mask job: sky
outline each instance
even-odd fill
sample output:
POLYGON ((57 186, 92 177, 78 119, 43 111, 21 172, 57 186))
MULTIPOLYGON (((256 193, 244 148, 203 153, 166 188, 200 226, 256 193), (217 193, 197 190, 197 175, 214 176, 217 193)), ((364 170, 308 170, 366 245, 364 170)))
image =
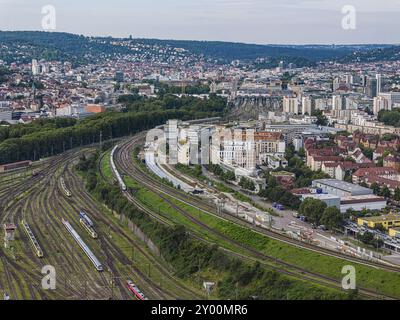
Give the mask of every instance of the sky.
POLYGON ((214 40, 266 44, 325 44, 400 43, 400 0, 107 0, 0 0, 0 30, 42 30, 42 6, 51 5, 55 8, 56 31, 95 36, 105 36, 126 37, 131 35, 135 38, 183 39, 188 40, 214 40), (344 5, 352 5, 355 10, 355 29, 344 29, 341 24, 345 16, 341 11, 344 5))

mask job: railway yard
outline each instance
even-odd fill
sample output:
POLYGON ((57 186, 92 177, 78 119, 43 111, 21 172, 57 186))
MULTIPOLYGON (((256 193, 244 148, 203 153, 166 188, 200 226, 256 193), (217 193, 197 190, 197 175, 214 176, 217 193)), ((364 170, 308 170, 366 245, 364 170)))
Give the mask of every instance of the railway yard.
MULTIPOLYGON (((150 299, 201 299, 206 297, 200 282, 179 279, 174 272, 155 250, 151 250, 132 230, 125 218, 107 208, 92 197, 86 190, 82 177, 75 171, 75 166, 82 155, 94 152, 94 146, 70 151, 58 156, 35 163, 30 168, 0 175, 0 199, 1 225, 12 223, 17 227, 14 239, 6 249, 3 245, 0 250, 0 293, 7 295, 12 299, 150 299), (56 273, 56 290, 42 290, 43 266, 54 266, 56 273)), ((389 280, 398 279, 400 269, 394 266, 384 265, 347 256, 292 239, 275 232, 253 225, 235 216, 221 210, 214 204, 166 184, 149 171, 135 157, 135 147, 143 145, 144 133, 120 141, 112 150, 102 153, 98 161, 99 174, 107 183, 119 185, 122 192, 132 205, 137 207, 152 218, 165 225, 183 224, 188 230, 191 237, 203 242, 216 244, 227 254, 248 262, 258 261, 266 268, 275 270, 281 274, 335 290, 341 290, 341 273, 334 268, 350 264, 356 265, 362 272, 358 291, 361 296, 368 299, 399 299, 397 289, 382 287, 371 282, 371 275, 388 276, 389 280), (328 271, 308 264, 304 260, 299 262, 253 244, 251 240, 243 241, 232 233, 227 232, 226 225, 239 232, 251 232, 252 237, 268 241, 289 254, 296 250, 310 259, 321 259, 321 263, 332 264, 332 270, 328 271), (167 207, 147 202, 138 194, 137 189, 142 189, 167 207)), ((200 274, 200 281, 212 280, 200 274)), ((376 281, 387 281, 378 277, 376 281)))
POLYGON ((132 294, 126 286, 127 278, 132 279, 139 288, 146 288, 145 292, 148 299, 174 299, 179 298, 196 299, 199 294, 181 285, 145 246, 139 239, 130 232, 126 225, 113 216, 109 210, 95 201, 85 190, 83 182, 75 173, 73 167, 83 153, 90 151, 89 149, 67 153, 42 162, 39 166, 35 167, 36 172, 32 176, 32 171, 0 175, 1 224, 12 222, 17 226, 15 237, 9 248, 0 248, 1 263, 0 268, 0 292, 12 299, 132 299, 132 294), (87 255, 63 224, 63 219, 69 222, 73 228, 102 265, 103 271, 99 272, 87 255), (56 290, 42 290, 41 281, 44 276, 41 272, 43 266, 54 266, 56 273, 56 290), (93 220, 98 239, 94 239, 80 223, 79 214, 81 210, 85 210, 93 220), (43 253, 43 257, 39 257, 21 221, 28 224, 43 253))

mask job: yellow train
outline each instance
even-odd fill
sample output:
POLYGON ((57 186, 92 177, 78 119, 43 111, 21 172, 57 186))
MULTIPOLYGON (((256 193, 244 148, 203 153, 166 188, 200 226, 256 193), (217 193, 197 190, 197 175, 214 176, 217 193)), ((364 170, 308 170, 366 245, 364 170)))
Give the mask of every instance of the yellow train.
POLYGON ((84 228, 89 234, 93 239, 97 239, 98 237, 97 233, 94 230, 85 220, 81 218, 80 221, 81 224, 84 228))
POLYGON ((72 195, 70 191, 68 189, 65 184, 65 179, 64 181, 63 177, 60 178, 61 187, 63 191, 67 197, 71 197, 72 195))
POLYGON ((33 249, 35 254, 40 258, 44 257, 43 252, 32 231, 28 224, 23 220, 22 219, 22 224, 25 231, 30 240, 30 243, 33 249))

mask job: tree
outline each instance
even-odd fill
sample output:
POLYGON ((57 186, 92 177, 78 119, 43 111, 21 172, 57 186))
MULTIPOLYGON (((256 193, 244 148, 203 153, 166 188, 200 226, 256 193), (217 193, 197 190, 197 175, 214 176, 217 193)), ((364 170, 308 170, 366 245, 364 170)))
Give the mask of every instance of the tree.
POLYGON ((312 114, 312 115, 317 117, 317 121, 316 124, 322 126, 326 126, 328 124, 328 120, 325 115, 324 116, 321 110, 315 110, 312 114))
POLYGON ((394 200, 399 201, 400 201, 400 188, 397 188, 395 189, 394 200))
POLYGON ((361 235, 361 234, 358 235, 358 239, 362 242, 366 244, 371 244, 373 242, 374 238, 374 237, 373 233, 369 232, 365 232, 365 233, 361 235))
POLYGON ((295 148, 293 144, 291 143, 286 146, 285 155, 286 160, 288 160, 288 161, 292 158, 294 157, 295 153, 295 148))
POLYGON ((335 229, 340 227, 343 221, 343 217, 340 211, 337 207, 329 207, 324 210, 324 211, 320 222, 327 228, 331 230, 335 229))
POLYGON ((345 183, 346 182, 352 183, 353 179, 352 181, 352 174, 350 172, 346 171, 344 179, 345 183))
POLYGON ((390 198, 391 194, 391 193, 388 187, 386 186, 382 189, 381 194, 382 196, 386 198, 390 198))
POLYGON ((306 155, 305 150, 304 148, 300 148, 300 150, 298 152, 298 156, 304 158, 305 158, 306 155))
POLYGON ((374 194, 377 195, 381 194, 380 193, 380 187, 377 183, 373 183, 371 186, 371 190, 372 189, 374 194))
POLYGON ((300 214, 305 216, 309 221, 316 224, 320 224, 320 221, 323 215, 324 211, 327 207, 327 205, 323 202, 317 199, 310 198, 306 198, 300 206, 299 211, 300 214))
POLYGON ((278 186, 278 184, 276 178, 273 176, 269 176, 267 183, 268 188, 273 188, 278 186))
POLYGON ((249 179, 242 177, 239 183, 239 185, 243 188, 251 191, 255 191, 256 188, 254 182, 249 179))

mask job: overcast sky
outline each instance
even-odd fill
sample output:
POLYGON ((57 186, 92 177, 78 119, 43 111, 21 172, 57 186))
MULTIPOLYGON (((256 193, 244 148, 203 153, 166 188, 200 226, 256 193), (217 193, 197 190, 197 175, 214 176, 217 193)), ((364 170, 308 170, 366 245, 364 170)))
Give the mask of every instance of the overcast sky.
POLYGON ((170 39, 219 40, 253 43, 297 44, 314 43, 336 44, 349 43, 400 43, 400 0, 107 0, 0 0, 0 30, 42 30, 42 17, 41 10, 43 5, 53 5, 56 10, 56 31, 69 32, 77 34, 126 37, 130 35, 136 37, 170 39), (343 5, 352 5, 357 10, 356 30, 343 30, 342 25, 342 9, 343 5))

